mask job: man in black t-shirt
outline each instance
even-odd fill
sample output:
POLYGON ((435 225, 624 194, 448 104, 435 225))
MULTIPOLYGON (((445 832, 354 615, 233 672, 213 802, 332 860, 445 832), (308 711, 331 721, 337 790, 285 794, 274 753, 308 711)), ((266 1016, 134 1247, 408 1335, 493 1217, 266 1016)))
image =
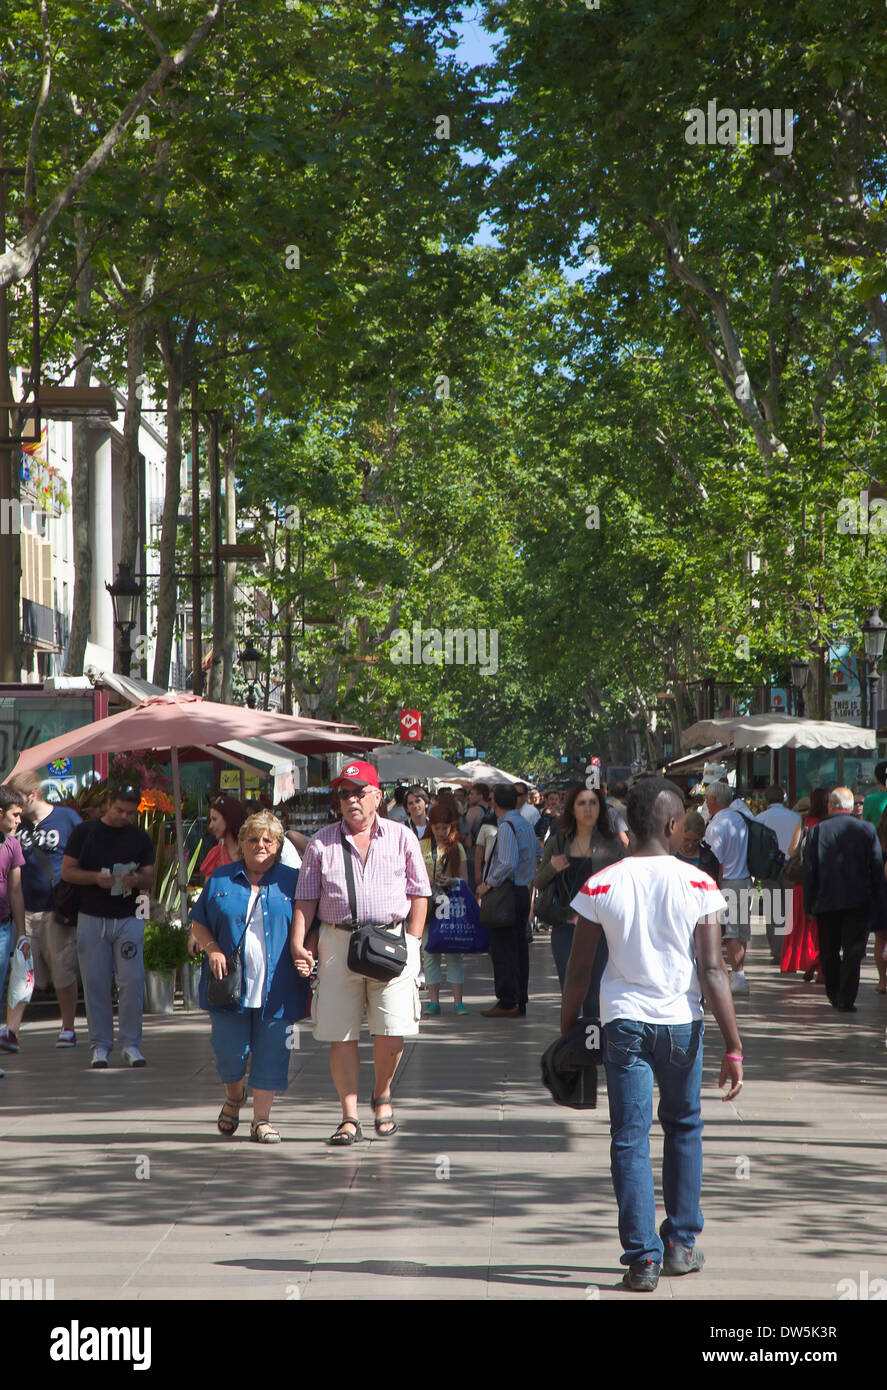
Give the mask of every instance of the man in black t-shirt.
POLYGON ((144 977, 143 954, 144 918, 137 913, 137 896, 149 892, 153 881, 154 848, 147 833, 134 825, 140 799, 139 788, 128 787, 112 792, 110 804, 100 820, 83 823, 72 830, 62 862, 62 879, 81 887, 77 929, 77 947, 86 1004, 94 1068, 106 1068, 113 1041, 112 975, 116 974, 118 993, 118 1027, 124 1061, 135 1068, 146 1065, 140 1050, 144 977))

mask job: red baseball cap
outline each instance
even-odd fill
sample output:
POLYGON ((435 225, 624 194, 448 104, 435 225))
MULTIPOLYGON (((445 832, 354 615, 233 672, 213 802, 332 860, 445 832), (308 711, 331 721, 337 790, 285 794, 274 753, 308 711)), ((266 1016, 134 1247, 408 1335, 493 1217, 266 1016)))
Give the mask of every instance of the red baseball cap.
POLYGON ((374 766, 364 761, 353 761, 346 765, 339 777, 333 780, 330 784, 332 788, 337 788, 344 782, 351 782, 361 786, 368 785, 379 788, 378 772, 374 766))

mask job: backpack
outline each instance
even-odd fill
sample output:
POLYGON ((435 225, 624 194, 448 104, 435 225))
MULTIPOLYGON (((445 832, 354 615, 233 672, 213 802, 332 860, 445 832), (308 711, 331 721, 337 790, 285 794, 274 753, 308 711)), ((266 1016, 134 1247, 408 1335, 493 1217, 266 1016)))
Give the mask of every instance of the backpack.
POLYGON ((786 858, 779 848, 776 832, 770 827, 738 810, 737 813, 746 821, 748 828, 747 855, 748 872, 751 877, 758 880, 773 880, 778 878, 782 870, 786 858))

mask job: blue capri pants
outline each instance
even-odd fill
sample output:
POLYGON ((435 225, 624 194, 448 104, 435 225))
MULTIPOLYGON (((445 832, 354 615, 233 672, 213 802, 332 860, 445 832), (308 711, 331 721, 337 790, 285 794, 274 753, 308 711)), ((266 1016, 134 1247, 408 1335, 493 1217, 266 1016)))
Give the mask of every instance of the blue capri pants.
POLYGON ((247 1064, 250 1060, 249 1084, 254 1089, 283 1092, 287 1090, 290 1052, 287 1042, 298 1026, 283 1019, 262 1019, 262 1009, 248 1008, 241 1013, 218 1010, 211 1010, 211 1040, 219 1078, 225 1084, 235 1084, 246 1076, 247 1064))

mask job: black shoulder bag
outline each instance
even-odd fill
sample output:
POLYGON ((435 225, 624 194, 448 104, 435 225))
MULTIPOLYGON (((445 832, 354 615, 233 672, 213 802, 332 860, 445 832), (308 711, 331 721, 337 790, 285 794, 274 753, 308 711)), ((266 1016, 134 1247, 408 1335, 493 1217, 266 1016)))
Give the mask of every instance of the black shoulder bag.
POLYGON ((341 828, 340 833, 351 917, 351 937, 349 943, 347 965, 352 972, 379 982, 386 983, 400 976, 408 962, 408 955, 404 923, 400 924, 400 938, 383 926, 359 923, 358 918, 355 882, 350 849, 341 828))
MULTIPOLYGON (((539 920, 550 926, 562 925, 572 920, 576 912, 569 906, 576 892, 572 884, 572 866, 566 870, 559 871, 554 879, 546 885, 537 899, 535 915, 539 920)), ((558 854, 564 854, 566 850, 566 840, 562 844, 561 832, 556 832, 555 845, 558 854)))
POLYGON ((220 1009, 231 1008, 239 1001, 243 986, 243 942, 254 912, 261 896, 261 891, 255 895, 249 911, 243 933, 233 954, 226 956, 226 974, 219 980, 210 969, 207 985, 207 1000, 211 1007, 220 1009))
MULTIPOLYGON (((517 909, 514 879, 507 878, 501 884, 490 888, 488 892, 479 899, 479 914, 481 924, 489 929, 505 928, 513 926, 517 909)), ((497 834, 501 835, 503 827, 509 823, 502 821, 497 834)), ((512 833, 516 836, 513 826, 508 826, 512 833)))

